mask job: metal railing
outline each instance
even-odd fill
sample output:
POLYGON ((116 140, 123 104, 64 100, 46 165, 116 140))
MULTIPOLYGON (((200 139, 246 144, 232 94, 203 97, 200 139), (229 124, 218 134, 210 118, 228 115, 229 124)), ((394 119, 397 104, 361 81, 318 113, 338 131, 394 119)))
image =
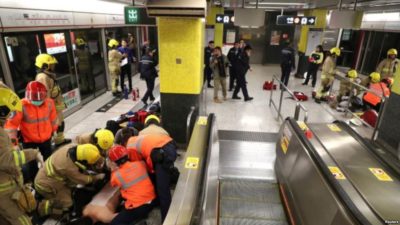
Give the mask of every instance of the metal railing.
POLYGON ((374 129, 372 135, 371 140, 375 140, 379 130, 379 128, 382 122, 382 114, 383 116, 385 109, 386 111, 385 103, 387 99, 387 97, 382 93, 378 93, 374 90, 368 88, 347 78, 345 73, 341 71, 336 71, 333 82, 332 82, 330 90, 331 92, 334 85, 335 80, 344 81, 348 81, 351 85, 349 99, 347 103, 347 107, 345 109, 345 115, 346 117, 349 113, 350 114, 355 118, 360 121, 365 125, 369 127, 374 129), (377 96, 381 99, 377 122, 375 126, 376 127, 373 127, 367 123, 356 114, 354 113, 350 110, 351 100, 354 96, 354 93, 357 91, 370 92, 377 96))
POLYGON ((308 118, 308 112, 307 108, 305 108, 303 104, 300 103, 300 102, 291 90, 287 88, 287 86, 278 79, 274 74, 272 81, 272 85, 274 85, 276 79, 281 87, 280 89, 280 93, 279 104, 278 108, 277 106, 273 99, 273 94, 274 90, 271 90, 271 91, 269 103, 270 108, 272 105, 278 113, 278 119, 284 120, 284 119, 281 112, 282 108, 282 104, 283 100, 284 92, 286 92, 295 100, 296 104, 295 110, 294 117, 295 120, 299 120, 301 109, 304 113, 304 122, 307 122, 308 118))
POLYGON ((190 131, 191 123, 194 112, 196 108, 195 106, 191 106, 190 111, 187 117, 186 130, 186 143, 188 146, 190 139, 190 131))

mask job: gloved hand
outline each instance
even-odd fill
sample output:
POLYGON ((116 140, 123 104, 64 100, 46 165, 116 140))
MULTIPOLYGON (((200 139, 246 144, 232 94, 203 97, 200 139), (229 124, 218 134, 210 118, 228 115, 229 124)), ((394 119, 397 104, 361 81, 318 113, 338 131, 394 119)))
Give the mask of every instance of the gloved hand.
POLYGON ((105 178, 105 174, 103 173, 98 174, 93 176, 93 181, 97 181, 102 180, 105 178))
POLYGON ((43 167, 45 162, 44 163, 44 159, 40 151, 38 151, 38 153, 36 155, 36 160, 38 164, 38 167, 41 168, 43 167))

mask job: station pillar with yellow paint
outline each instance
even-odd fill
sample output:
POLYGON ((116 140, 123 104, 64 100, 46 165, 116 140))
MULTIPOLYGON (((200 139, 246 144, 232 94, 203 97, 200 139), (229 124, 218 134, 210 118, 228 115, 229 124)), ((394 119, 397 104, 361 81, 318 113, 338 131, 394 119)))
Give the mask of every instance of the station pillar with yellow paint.
POLYGON ((198 114, 199 105, 203 82, 203 55, 205 24, 204 19, 198 18, 191 18, 161 17, 157 19, 159 50, 159 62, 160 94, 161 98, 163 126, 178 143, 185 143, 186 137, 186 124, 188 113, 193 105, 196 109, 194 116, 198 114))

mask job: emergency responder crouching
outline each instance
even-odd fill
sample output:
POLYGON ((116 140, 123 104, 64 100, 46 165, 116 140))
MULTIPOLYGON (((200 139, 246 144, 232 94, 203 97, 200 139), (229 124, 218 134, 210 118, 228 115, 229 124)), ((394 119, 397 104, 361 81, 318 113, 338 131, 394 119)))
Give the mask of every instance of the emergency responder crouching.
POLYGON ((64 133, 65 125, 64 120, 63 111, 66 107, 65 103, 64 103, 61 89, 57 82, 55 71, 55 65, 58 63, 55 57, 48 54, 39 54, 36 58, 35 64, 38 70, 38 73, 35 80, 40 82, 46 86, 47 92, 47 97, 53 99, 56 107, 57 115, 57 124, 58 126, 57 135, 54 141, 57 147, 71 142, 71 140, 65 138, 64 133))
POLYGON ((110 73, 112 92, 113 96, 117 96, 122 93, 118 90, 119 78, 121 72, 120 63, 123 57, 121 53, 117 50, 119 43, 116 39, 111 39, 108 43, 108 45, 110 49, 108 53, 108 68, 110 73))
POLYGON ((138 135, 154 134, 167 135, 169 136, 169 134, 161 125, 161 123, 160 118, 155 115, 150 115, 146 117, 145 122, 145 129, 141 130, 138 135))
POLYGON ((18 96, 1 82, 0 83, 0 203, 0 224, 5 225, 30 225, 32 224, 31 220, 27 214, 34 210, 36 207, 35 199, 29 189, 23 185, 23 179, 20 167, 25 163, 36 159, 36 161, 42 165, 44 164, 42 156, 38 150, 26 149, 24 151, 14 150, 11 140, 3 128, 5 121, 10 114, 15 111, 22 112, 22 105, 18 96))
MULTIPOLYGON (((340 83, 339 94, 337 95, 336 100, 332 106, 332 108, 336 108, 337 111, 344 112, 346 106, 348 105, 349 97, 351 93, 352 89, 352 82, 356 82, 357 80, 358 74, 356 70, 349 70, 346 75, 346 78, 350 79, 348 80, 341 80, 340 83)), ((354 88, 356 89, 353 89, 354 93, 353 93, 356 97, 358 93, 358 89, 354 88)))
POLYGON ((154 176, 157 196, 159 198, 162 221, 164 221, 169 209, 171 202, 171 195, 170 191, 171 181, 171 173, 174 168, 174 163, 177 157, 177 148, 175 143, 172 138, 166 135, 149 134, 147 135, 143 135, 132 137, 128 140, 127 147, 129 154, 130 161, 137 161, 144 160, 146 163, 148 171, 154 176))
POLYGON ((381 81, 381 77, 379 73, 375 72, 374 72, 369 75, 370 82, 367 87, 373 91, 373 92, 368 91, 364 94, 363 99, 364 106, 369 107, 379 112, 379 111, 381 104, 382 99, 381 96, 389 97, 390 93, 390 89, 387 86, 387 84, 381 81))
POLYGON ((113 219, 110 224, 111 225, 129 224, 133 222, 146 217, 153 207, 153 201, 156 197, 153 184, 148 174, 145 162, 141 161, 130 162, 128 156, 128 150, 124 147, 120 145, 116 145, 109 150, 109 159, 117 164, 117 168, 112 172, 111 179, 111 186, 120 188, 121 195, 125 202, 124 207, 113 219))
POLYGON ((100 151, 101 155, 106 158, 107 152, 112 146, 114 142, 114 136, 112 132, 106 129, 96 129, 94 132, 90 133, 85 133, 80 135, 76 137, 76 142, 78 145, 83 144, 92 144, 96 146, 100 151))
POLYGON ((49 158, 45 161, 45 166, 40 169, 35 179, 35 190, 45 199, 38 204, 38 212, 40 216, 55 215, 55 216, 62 215, 63 211, 68 211, 73 204, 71 193, 72 192, 72 188, 79 184, 82 185, 86 185, 104 179, 105 174, 101 173, 93 176, 85 174, 88 166, 92 166, 104 162, 97 147, 91 144, 85 144, 81 145, 68 145, 63 147, 58 150, 49 158))
POLYGON ((382 79, 391 78, 393 77, 396 71, 396 68, 400 61, 398 58, 397 60, 397 55, 398 53, 396 49, 392 48, 387 51, 387 58, 381 61, 378 66, 376 70, 376 72, 380 74, 382 79))
POLYGON ((319 89, 316 94, 315 100, 317 103, 321 103, 321 101, 325 101, 328 94, 334 78, 336 71, 336 61, 337 57, 339 57, 341 53, 340 49, 336 47, 335 47, 330 50, 330 55, 328 55, 324 63, 323 62, 321 77, 321 81, 319 89))
MULTIPOLYGON (((28 83, 25 94, 27 96, 21 101, 22 107, 22 112, 17 112, 7 120, 5 127, 11 139, 16 147, 18 148, 18 129, 21 133, 24 148, 38 148, 43 156, 45 160, 52 154, 51 139, 56 136, 57 128, 57 118, 56 107, 53 100, 45 96, 47 95, 46 87, 41 82, 33 81, 28 83)), ((30 162, 28 165, 23 167, 24 177, 25 181, 33 181, 38 170, 37 166, 35 162, 30 162)))
POLYGON ((126 147, 126 145, 130 137, 135 136, 137 136, 139 132, 138 131, 138 130, 132 127, 125 127, 118 130, 115 136, 114 143, 118 145, 122 145, 122 146, 126 147))

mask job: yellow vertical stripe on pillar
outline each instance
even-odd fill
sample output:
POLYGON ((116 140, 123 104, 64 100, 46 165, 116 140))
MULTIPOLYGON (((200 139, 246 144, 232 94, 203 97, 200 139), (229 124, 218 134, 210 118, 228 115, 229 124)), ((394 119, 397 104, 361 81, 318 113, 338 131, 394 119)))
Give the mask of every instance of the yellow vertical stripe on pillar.
POLYGON ((300 39, 298 45, 298 50, 301 52, 305 53, 307 48, 308 34, 309 28, 317 28, 324 29, 326 26, 327 9, 316 9, 314 10, 308 10, 303 14, 306 16, 315 16, 316 18, 316 24, 313 26, 302 26, 301 30, 300 39))
POLYGON ((203 48, 204 44, 204 19, 194 18, 162 18, 157 18, 159 49, 160 89, 161 93, 188 94, 200 94, 203 81, 203 59, 204 52, 203 48))
POLYGON ((224 27, 222 23, 215 23, 216 15, 219 14, 224 14, 224 8, 222 7, 211 7, 208 11, 206 19, 207 25, 214 25, 214 38, 215 46, 221 46, 222 48, 223 40, 223 27, 224 27))

